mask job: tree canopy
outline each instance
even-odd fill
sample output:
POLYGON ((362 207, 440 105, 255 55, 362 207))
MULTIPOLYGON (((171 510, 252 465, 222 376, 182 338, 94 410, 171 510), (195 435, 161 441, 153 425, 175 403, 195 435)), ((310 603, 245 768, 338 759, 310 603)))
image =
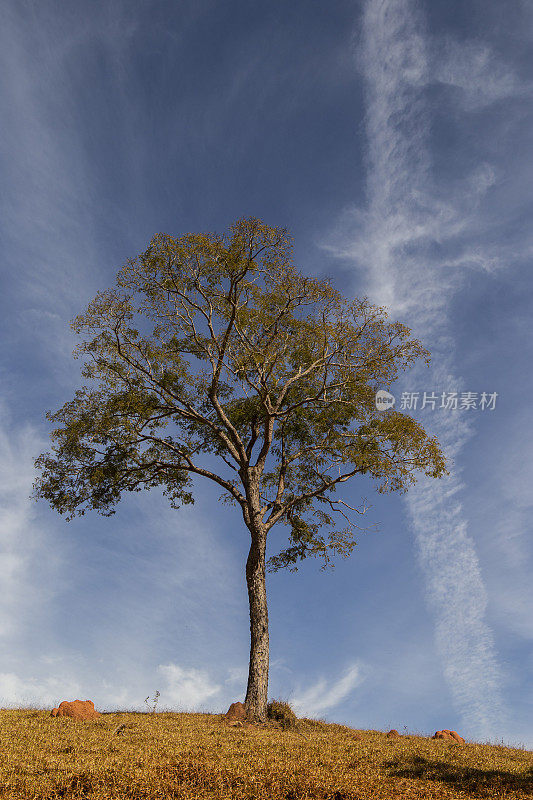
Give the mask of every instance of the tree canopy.
POLYGON ((271 228, 255 218, 241 219, 230 227, 229 234, 155 235, 146 251, 121 268, 114 288, 99 293, 86 310, 72 321, 73 331, 85 337, 74 353, 85 360, 81 375, 88 381, 60 410, 46 417, 58 426, 52 431, 52 452, 41 454, 35 462, 41 473, 34 486, 34 498, 44 498, 69 520, 91 508, 105 515, 113 514, 123 492, 161 487, 173 507, 193 503, 192 475, 201 475, 223 488, 222 500, 240 506, 245 524, 253 535, 264 535, 278 522, 289 526, 291 545, 268 561, 270 572, 320 553, 328 566, 328 550, 348 555, 356 543, 350 540, 355 527, 342 508, 352 508, 334 496, 338 485, 359 473, 376 479, 378 492, 405 491, 420 471, 437 479, 447 471, 439 445, 413 418, 396 410, 377 411, 375 391, 389 388, 400 372, 430 355, 402 323, 389 321, 386 311, 362 299, 347 300, 326 280, 305 277, 292 264, 292 242, 285 228, 271 228), (204 456, 215 457, 220 469, 211 469, 204 456), (334 512, 348 525, 338 532, 334 512))

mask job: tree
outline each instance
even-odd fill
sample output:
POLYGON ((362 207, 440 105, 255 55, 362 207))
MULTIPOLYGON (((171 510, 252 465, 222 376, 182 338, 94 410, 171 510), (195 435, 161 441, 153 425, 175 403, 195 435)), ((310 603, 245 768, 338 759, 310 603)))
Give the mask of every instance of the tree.
POLYGON ((59 425, 52 433, 52 452, 40 454, 35 463, 41 473, 34 484, 33 498, 43 498, 69 520, 91 508, 109 517, 122 493, 161 486, 173 508, 195 502, 190 491, 192 475, 207 477, 224 489, 221 500, 239 505, 251 540, 246 569, 250 614, 251 646, 245 707, 250 720, 266 720, 269 646, 265 566, 272 572, 312 555, 322 554, 328 567, 328 548, 346 557, 356 544, 351 538, 356 526, 339 506, 366 513, 332 497, 337 485, 360 473, 379 480, 378 492, 407 490, 419 469, 436 478, 447 472, 438 443, 415 420, 395 410, 376 411, 375 394, 421 357, 429 364, 429 354, 400 322, 388 322, 385 310, 360 299, 349 302, 325 280, 306 278, 292 264, 290 239, 285 228, 272 228, 254 218, 242 218, 230 227, 230 234, 155 235, 146 251, 119 270, 115 288, 101 292, 71 324, 74 332, 89 335, 73 352, 86 358, 81 375, 89 381, 59 411, 46 417, 59 425), (267 533, 277 522, 289 526, 292 545, 265 563, 267 533), (330 531, 328 545, 320 532, 336 524, 330 512, 339 512, 349 524, 343 531, 330 531), (214 471, 202 464, 201 454, 213 454, 220 469, 214 471))

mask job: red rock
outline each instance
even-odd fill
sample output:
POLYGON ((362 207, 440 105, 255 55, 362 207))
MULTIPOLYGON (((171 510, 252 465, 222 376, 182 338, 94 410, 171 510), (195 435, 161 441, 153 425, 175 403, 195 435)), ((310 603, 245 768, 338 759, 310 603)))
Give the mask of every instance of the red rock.
POLYGON ((243 726, 243 724, 246 719, 246 712, 245 705, 241 702, 236 702, 231 704, 229 708, 224 717, 225 721, 232 725, 239 726, 243 726))
POLYGON ((449 729, 444 729, 441 731, 437 731, 431 739, 442 739, 450 741, 455 741, 460 744, 464 744, 465 742, 464 740, 457 732, 448 730, 449 729))
POLYGON ((393 738, 400 737, 400 735, 397 730, 393 729, 392 729, 385 735, 389 738, 393 738))
POLYGON ((54 708, 51 713, 52 717, 60 716, 64 716, 79 720, 92 720, 99 717, 100 713, 95 710, 93 701, 88 700, 84 701, 77 700, 73 701, 62 701, 58 708, 54 708))

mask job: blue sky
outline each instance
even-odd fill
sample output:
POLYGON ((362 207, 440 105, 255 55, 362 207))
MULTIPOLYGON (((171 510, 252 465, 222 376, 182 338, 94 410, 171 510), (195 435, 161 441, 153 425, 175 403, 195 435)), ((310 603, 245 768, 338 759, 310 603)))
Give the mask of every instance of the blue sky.
MULTIPOLYGON (((232 701, 244 700, 249 656, 249 619, 244 569, 250 537, 236 508, 218 503, 219 487, 196 479, 195 504, 173 512, 157 491, 125 497, 111 519, 91 513, 69 524, 44 504, 28 500, 35 473, 32 460, 50 445, 44 411, 61 407, 81 383, 80 363, 70 356, 77 342, 67 323, 158 233, 221 232, 242 215, 290 229, 296 264, 307 275, 329 278, 347 298, 364 295, 406 324, 432 353, 432 366, 416 368, 393 384, 398 406, 403 392, 498 393, 493 409, 416 408, 409 412, 440 440, 453 464, 448 479, 422 480, 405 495, 380 495, 364 480, 345 483, 344 500, 354 506, 366 495, 380 532, 360 534, 350 558, 334 558, 335 570, 323 572, 321 559, 304 560, 297 571, 267 574, 271 657, 269 698, 289 700, 297 714, 362 728, 426 734, 448 727, 469 739, 533 747, 533 614, 531 521, 533 453, 531 417, 532 199, 533 5, 526 0, 422 2, 403 0, 256 2, 31 2, 5 0, 0 9, 0 242, 2 261, 0 400, 1 587, 0 596, 0 705, 54 707, 63 699, 93 699, 97 710, 147 710, 144 699, 160 692, 158 710, 225 712, 232 701)), ((270 531, 267 557, 286 547, 288 529, 280 525, 270 531)))

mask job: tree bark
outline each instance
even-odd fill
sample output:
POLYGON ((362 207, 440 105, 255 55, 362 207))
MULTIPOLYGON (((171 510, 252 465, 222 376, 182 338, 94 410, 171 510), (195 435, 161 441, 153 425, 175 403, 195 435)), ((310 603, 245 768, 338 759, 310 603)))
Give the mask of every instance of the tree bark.
POLYGON ((251 641, 248 683, 245 704, 248 720, 252 722, 267 722, 267 703, 269 660, 269 646, 268 617, 265 572, 266 535, 252 534, 252 541, 246 565, 246 576, 249 600, 251 641))

